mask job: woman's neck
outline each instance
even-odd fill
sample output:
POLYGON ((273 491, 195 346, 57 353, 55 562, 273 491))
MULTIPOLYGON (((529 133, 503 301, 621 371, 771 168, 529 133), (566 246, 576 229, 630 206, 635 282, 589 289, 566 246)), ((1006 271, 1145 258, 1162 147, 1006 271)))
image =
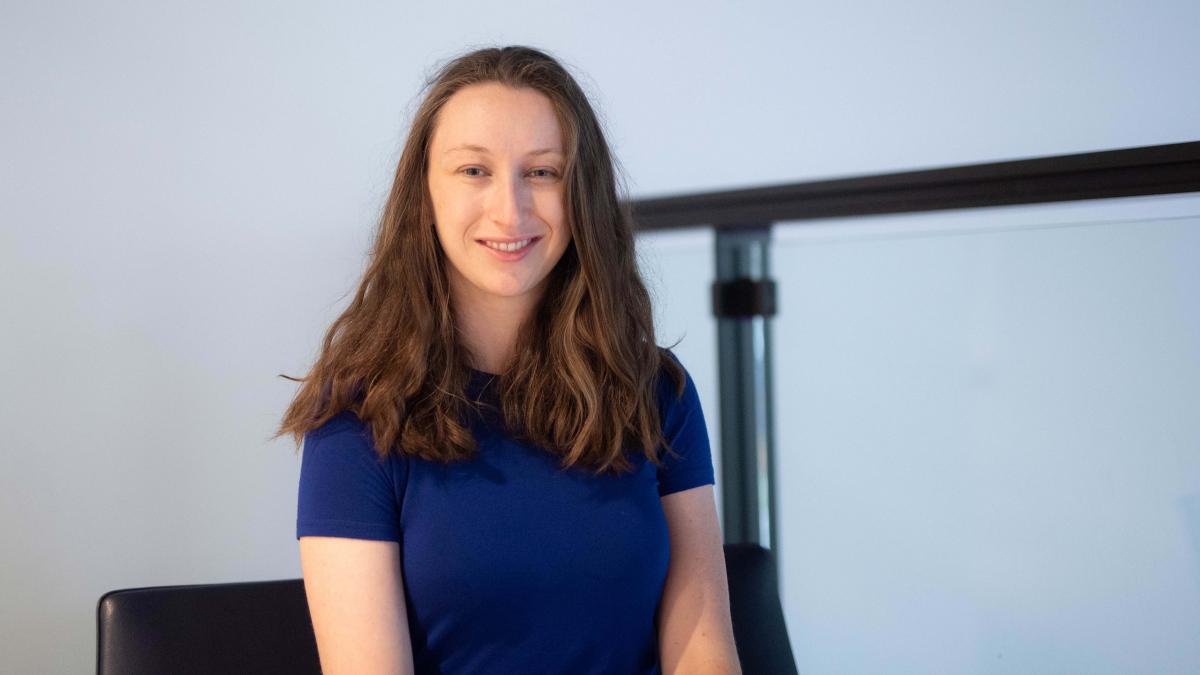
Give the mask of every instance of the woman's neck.
POLYGON ((502 373, 514 356, 517 336, 522 324, 533 310, 533 304, 536 300, 527 296, 504 298, 491 297, 483 298, 474 293, 454 293, 452 305, 460 340, 469 353, 474 368, 489 373, 502 373))

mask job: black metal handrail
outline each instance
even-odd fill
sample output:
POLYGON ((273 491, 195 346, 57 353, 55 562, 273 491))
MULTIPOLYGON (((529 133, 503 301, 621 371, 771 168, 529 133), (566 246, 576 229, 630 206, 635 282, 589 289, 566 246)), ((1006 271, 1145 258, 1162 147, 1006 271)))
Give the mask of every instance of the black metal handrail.
POLYGON ((834 217, 1053 202, 1200 191, 1200 141, 1095 152, 796 183, 762 187, 631 200, 635 222, 640 231, 709 225, 726 227, 834 217))

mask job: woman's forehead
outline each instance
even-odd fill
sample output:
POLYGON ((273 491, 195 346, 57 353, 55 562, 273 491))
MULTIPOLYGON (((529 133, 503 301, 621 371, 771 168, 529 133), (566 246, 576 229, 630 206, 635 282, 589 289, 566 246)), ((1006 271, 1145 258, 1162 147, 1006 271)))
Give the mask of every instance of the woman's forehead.
POLYGON ((539 156, 553 153, 564 154, 562 132, 554 106, 544 94, 529 88, 516 89, 499 83, 487 83, 464 87, 449 98, 439 112, 434 126, 432 146, 437 154, 457 154, 539 156))

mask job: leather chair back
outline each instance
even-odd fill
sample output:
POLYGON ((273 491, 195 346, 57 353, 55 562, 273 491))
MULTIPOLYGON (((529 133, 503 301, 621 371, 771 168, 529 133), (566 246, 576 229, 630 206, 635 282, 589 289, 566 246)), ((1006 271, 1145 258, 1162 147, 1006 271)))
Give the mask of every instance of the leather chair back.
MULTIPOLYGON (((302 579, 136 588, 111 591, 99 598, 97 675, 145 675, 167 673, 182 675, 225 673, 288 673, 294 675, 320 675, 319 659, 302 579)), ((761 546, 750 544, 727 544, 724 548, 729 584, 733 626, 744 675, 794 675, 796 671, 776 587, 773 557, 761 546)))
POLYGON ((180 675, 230 673, 293 673, 297 675, 320 675, 319 660, 302 579, 138 588, 107 592, 98 602, 98 675, 131 675, 175 673, 180 675))

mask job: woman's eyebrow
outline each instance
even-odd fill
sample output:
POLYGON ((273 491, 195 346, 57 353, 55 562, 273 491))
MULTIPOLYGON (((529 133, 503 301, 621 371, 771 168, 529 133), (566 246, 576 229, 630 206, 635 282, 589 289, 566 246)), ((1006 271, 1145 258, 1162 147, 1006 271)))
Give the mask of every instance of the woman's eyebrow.
MULTIPOLYGON (((444 154, 448 154, 458 151, 471 151, 483 154, 490 154, 490 150, 483 146, 472 144, 463 144, 446 150, 444 154)), ((527 156, 535 156, 547 154, 563 154, 561 150, 557 148, 542 148, 528 152, 527 156)))

